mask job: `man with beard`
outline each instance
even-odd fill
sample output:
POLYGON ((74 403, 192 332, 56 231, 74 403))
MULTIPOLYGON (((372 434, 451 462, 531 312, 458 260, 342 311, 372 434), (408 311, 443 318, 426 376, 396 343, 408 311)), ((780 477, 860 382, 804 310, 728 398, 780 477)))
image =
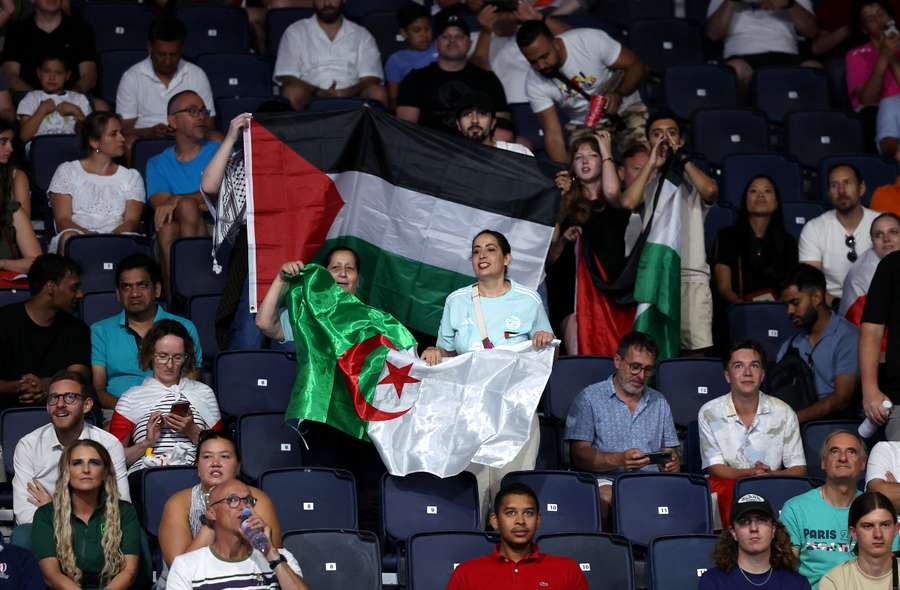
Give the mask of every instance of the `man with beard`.
POLYGON ((504 486, 495 497, 490 523, 500 536, 499 542, 491 554, 464 562, 454 569, 446 590, 480 590, 486 588, 501 590, 509 588, 546 588, 556 590, 588 590, 587 581, 578 564, 570 558, 555 556, 541 553, 534 540, 541 521, 540 506, 535 492, 527 485, 517 482, 504 486))
POLYGON ((677 472, 680 467, 678 440, 670 407, 663 394, 647 386, 655 370, 658 347, 650 337, 640 332, 631 332, 621 338, 614 359, 615 373, 605 380, 589 386, 579 393, 570 407, 566 422, 565 439, 569 442, 572 465, 575 469, 604 475, 598 481, 603 519, 608 518, 612 496, 613 475, 625 471, 654 471, 677 472), (660 452, 667 453, 668 457, 661 458, 647 454, 660 452))
POLYGON ((286 29, 280 41, 274 71, 274 81, 282 87, 282 95, 289 100, 294 110, 303 110, 312 98, 325 97, 362 97, 388 104, 386 91, 382 83, 383 75, 380 53, 373 37, 365 28, 343 18, 344 0, 313 0, 314 16, 297 21, 286 29))
POLYGON ((15 448, 14 460, 13 505, 17 525, 30 524, 37 508, 51 502, 59 472, 59 460, 66 446, 77 440, 93 440, 103 445, 109 452, 115 468, 120 498, 130 501, 124 452, 122 445, 112 434, 85 421, 85 416, 93 408, 93 401, 86 391, 86 382, 80 373, 61 371, 54 375, 50 381, 46 410, 50 416, 50 423, 40 427, 21 438, 15 448))
POLYGON ((145 254, 133 254, 122 259, 116 267, 116 295, 123 308, 120 313, 94 323, 91 327, 92 352, 91 357, 93 381, 101 406, 106 409, 113 409, 120 396, 129 388, 141 384, 153 371, 140 369, 138 351, 143 338, 156 321, 163 319, 172 319, 184 325, 192 338, 198 359, 203 357, 197 329, 190 320, 167 312, 157 303, 162 291, 162 279, 160 270, 155 260, 145 254))
POLYGON ((503 88, 497 76, 468 62, 468 53, 470 45, 470 30, 466 21, 458 11, 443 11, 435 19, 435 41, 438 54, 437 61, 424 68, 413 70, 401 82, 397 104, 397 116, 409 122, 422 124, 427 127, 452 133, 458 133, 457 120, 458 111, 464 98, 476 92, 490 95, 498 117, 509 118, 507 103, 503 88))
POLYGON ((533 153, 524 145, 517 143, 499 140, 494 137, 498 122, 491 97, 483 93, 473 93, 463 100, 457 116, 457 127, 460 133, 465 137, 492 147, 511 151, 533 157, 533 153))
POLYGON ((859 170, 853 164, 836 164, 828 170, 829 188, 829 197, 834 208, 807 222, 802 231, 799 242, 799 261, 821 269, 826 277, 828 304, 832 304, 833 299, 841 297, 843 282, 850 268, 871 245, 870 228, 878 213, 863 206, 860 201, 866 190, 866 186, 859 170))
POLYGON ((779 362, 792 346, 798 350, 802 359, 810 366, 813 376, 818 400, 807 408, 800 410, 797 414, 800 423, 823 418, 838 417, 851 403, 859 383, 858 350, 859 329, 839 314, 833 312, 826 302, 825 278, 820 269, 801 263, 787 279, 781 289, 781 299, 787 306, 787 312, 793 324, 801 331, 782 344, 777 356, 779 362))

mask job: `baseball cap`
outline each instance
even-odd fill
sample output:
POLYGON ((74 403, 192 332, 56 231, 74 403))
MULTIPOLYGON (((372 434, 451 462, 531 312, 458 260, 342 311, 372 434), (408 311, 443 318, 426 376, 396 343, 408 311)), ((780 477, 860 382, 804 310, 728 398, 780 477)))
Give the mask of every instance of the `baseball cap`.
POLYGON ((743 495, 734 501, 732 506, 731 521, 735 522, 750 512, 758 512, 766 515, 774 520, 776 518, 773 510, 767 499, 757 494, 749 493, 743 495))
POLYGON ((496 108, 493 100, 491 96, 483 92, 476 91, 465 94, 458 102, 458 107, 456 112, 457 118, 472 111, 477 111, 481 113, 488 113, 492 115, 496 114, 496 108))
POLYGON ((462 14, 457 10, 447 9, 438 13, 435 17, 434 25, 435 37, 441 36, 447 28, 455 26, 461 29, 467 36, 470 35, 470 27, 462 14))

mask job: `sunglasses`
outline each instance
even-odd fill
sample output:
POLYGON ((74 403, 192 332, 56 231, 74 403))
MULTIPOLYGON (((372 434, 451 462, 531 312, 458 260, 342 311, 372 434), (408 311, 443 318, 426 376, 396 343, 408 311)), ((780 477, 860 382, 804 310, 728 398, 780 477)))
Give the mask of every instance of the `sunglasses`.
POLYGON ((856 241, 854 236, 850 235, 845 237, 845 246, 851 249, 847 254, 847 258, 851 263, 856 261, 858 259, 858 255, 856 249, 856 241))

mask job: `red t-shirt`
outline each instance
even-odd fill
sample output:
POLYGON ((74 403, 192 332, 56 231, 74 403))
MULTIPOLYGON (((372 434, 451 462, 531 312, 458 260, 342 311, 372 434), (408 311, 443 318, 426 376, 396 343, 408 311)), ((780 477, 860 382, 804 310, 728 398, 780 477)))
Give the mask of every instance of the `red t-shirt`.
POLYGON ((518 562, 513 562, 499 553, 499 544, 494 551, 489 555, 462 563, 454 570, 446 590, 483 590, 487 588, 494 590, 588 590, 587 581, 579 566, 573 559, 540 553, 538 547, 534 545, 531 555, 518 562))

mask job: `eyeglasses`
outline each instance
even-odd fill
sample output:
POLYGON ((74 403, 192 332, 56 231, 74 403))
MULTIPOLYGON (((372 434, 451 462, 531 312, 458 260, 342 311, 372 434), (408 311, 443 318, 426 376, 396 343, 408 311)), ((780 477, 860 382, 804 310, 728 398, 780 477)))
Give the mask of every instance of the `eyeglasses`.
POLYGON ((639 363, 626 363, 627 367, 629 371, 632 375, 637 375, 643 373, 648 377, 652 375, 655 370, 655 366, 651 365, 643 365, 639 363))
POLYGON ((184 363, 188 355, 182 354, 171 354, 163 352, 159 353, 154 353, 154 359, 158 362, 162 364, 167 364, 171 361, 176 365, 180 365, 184 363))
POLYGON ((85 398, 82 394, 74 392, 67 392, 63 393, 49 393, 47 400, 47 405, 56 405, 63 399, 66 405, 72 405, 85 398))
POLYGON ((851 235, 845 237, 845 246, 851 249, 847 254, 847 258, 851 263, 856 261, 858 259, 858 255, 856 251, 856 243, 855 236, 851 235))
POLYGON ((210 114, 210 110, 204 107, 191 106, 174 112, 173 111, 172 115, 176 115, 182 113, 187 113, 192 117, 196 117, 201 114, 204 118, 210 114))
POLYGON ((235 494, 231 494, 221 499, 208 505, 209 508, 219 503, 225 502, 229 508, 234 509, 240 508, 242 504, 250 507, 254 507, 257 501, 256 498, 251 495, 241 497, 235 494))

